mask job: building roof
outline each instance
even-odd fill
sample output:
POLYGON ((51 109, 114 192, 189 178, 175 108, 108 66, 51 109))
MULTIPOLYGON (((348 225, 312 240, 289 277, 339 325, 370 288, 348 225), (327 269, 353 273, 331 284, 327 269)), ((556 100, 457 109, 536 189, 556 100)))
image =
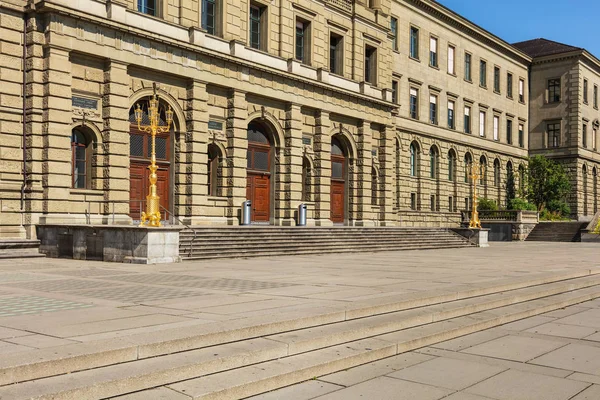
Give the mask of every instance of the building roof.
POLYGON ((534 58, 576 51, 580 51, 585 49, 541 38, 531 40, 515 43, 512 45, 534 58))

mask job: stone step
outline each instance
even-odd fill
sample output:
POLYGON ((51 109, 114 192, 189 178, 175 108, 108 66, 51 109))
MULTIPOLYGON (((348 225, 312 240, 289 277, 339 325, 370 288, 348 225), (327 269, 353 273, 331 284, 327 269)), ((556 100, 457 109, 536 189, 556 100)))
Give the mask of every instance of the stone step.
POLYGON ((164 385, 194 398, 211 399, 236 399, 268 391, 317 376, 334 372, 470 333, 600 297, 600 277, 595 276, 534 288, 529 288, 488 296, 481 299, 472 299, 405 311, 401 314, 387 315, 355 321, 343 321, 317 329, 293 333, 284 333, 278 336, 250 339, 222 345, 149 358, 129 363, 118 364, 1 387, 0 398, 77 399, 90 399, 107 398, 164 385), (280 362, 288 368, 278 368, 280 362), (297 336, 303 339, 300 346, 297 336), (244 390, 240 393, 240 383, 244 390))
POLYGON ((204 251, 199 255, 200 251, 194 252, 189 256, 189 250, 181 249, 180 254, 183 260, 200 260, 224 258, 246 258, 255 257, 278 256, 307 255, 314 255, 338 253, 369 252, 403 251, 420 250, 447 249, 470 247, 470 244, 461 243, 459 244, 450 244, 446 245, 442 244, 403 245, 361 248, 342 248, 333 246, 329 248, 304 249, 270 250, 238 250, 229 252, 217 251, 212 252, 204 251))
POLYGON ((259 246, 268 244, 270 246, 292 244, 298 246, 302 246, 313 245, 317 246, 321 245, 325 246, 334 245, 358 245, 365 246, 383 244, 401 244, 424 243, 452 242, 463 243, 464 239, 456 237, 442 236, 430 239, 417 238, 381 238, 377 239, 361 238, 349 238, 345 239, 335 238, 311 238, 293 239, 285 238, 271 239, 266 242, 260 239, 234 240, 222 240, 224 239, 187 241, 180 242, 180 245, 199 247, 222 247, 226 246, 245 247, 259 246))
MULTIPOLYGON (((55 375, 68 374, 126 363, 131 366, 131 362, 187 352, 210 347, 214 353, 215 346, 238 342, 333 324, 344 323, 365 325, 366 319, 379 316, 380 325, 395 321, 403 325, 393 325, 390 329, 408 325, 397 315, 390 320, 389 313, 405 312, 404 316, 411 316, 413 324, 434 321, 442 316, 453 317, 461 313, 468 313, 481 310, 477 304, 481 303, 488 307, 524 300, 598 283, 599 275, 588 270, 558 274, 544 274, 527 280, 512 278, 480 285, 476 288, 461 286, 449 291, 406 294, 368 300, 335 310, 329 307, 326 311, 308 310, 282 315, 270 315, 207 325, 191 326, 185 329, 167 329, 157 332, 127 336, 117 339, 67 345, 53 348, 4 355, 0 360, 0 386, 45 378, 55 375), (414 314, 418 307, 425 316, 414 314)), ((0 391, 0 399, 5 392, 0 391)))
POLYGON ((46 257, 39 252, 40 241, 36 240, 22 239, 4 239, 0 241, 0 259, 27 258, 35 258, 46 257))

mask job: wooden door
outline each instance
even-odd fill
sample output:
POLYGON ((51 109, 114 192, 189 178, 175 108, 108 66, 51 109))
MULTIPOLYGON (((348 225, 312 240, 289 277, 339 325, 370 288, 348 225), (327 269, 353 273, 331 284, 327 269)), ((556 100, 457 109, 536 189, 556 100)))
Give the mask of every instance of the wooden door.
MULTIPOLYGON (((130 168, 130 217, 135 220, 141 220, 141 212, 146 210, 146 198, 149 193, 149 178, 150 172, 148 168, 150 163, 131 161, 130 168)), ((162 217, 165 218, 165 213, 164 209, 169 209, 169 167, 162 165, 157 171, 157 193, 160 198, 160 204, 163 208, 160 209, 162 217)))
POLYGON ((345 186, 344 182, 336 181, 331 181, 331 192, 330 197, 331 207, 331 212, 330 219, 335 223, 343 223, 344 221, 345 186))
POLYGON ((330 200, 330 218, 333 223, 344 223, 345 217, 345 157, 337 155, 332 155, 331 163, 332 169, 331 177, 330 200))
POLYGON ((247 178, 247 199, 251 201, 252 206, 251 211, 251 221, 256 222, 270 222, 270 176, 268 175, 258 174, 249 172, 247 178))

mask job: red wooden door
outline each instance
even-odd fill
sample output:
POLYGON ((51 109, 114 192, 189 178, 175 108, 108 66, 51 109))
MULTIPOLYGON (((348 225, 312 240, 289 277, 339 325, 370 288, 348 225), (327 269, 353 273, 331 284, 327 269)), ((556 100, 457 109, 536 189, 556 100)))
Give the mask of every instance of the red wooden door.
POLYGON ((252 205, 251 217, 251 221, 256 222, 270 222, 270 176, 261 174, 257 174, 249 172, 247 178, 247 199, 251 201, 252 205))
POLYGON ((336 181, 331 181, 331 192, 330 196, 331 206, 331 212, 330 219, 335 223, 344 223, 344 210, 345 186, 344 182, 336 181))
MULTIPOLYGON (((148 168, 150 163, 131 161, 130 168, 130 217, 135 220, 141 220, 141 212, 146 210, 146 198, 149 193, 149 178, 150 172, 148 168)), ((165 208, 161 208, 161 215, 165 218, 164 209, 169 210, 169 168, 165 166, 159 166, 157 173, 157 193, 160 198, 160 205, 165 208)))
POLYGON ((338 155, 332 155, 331 164, 332 169, 331 176, 330 201, 330 219, 335 223, 344 223, 345 215, 345 157, 338 155))

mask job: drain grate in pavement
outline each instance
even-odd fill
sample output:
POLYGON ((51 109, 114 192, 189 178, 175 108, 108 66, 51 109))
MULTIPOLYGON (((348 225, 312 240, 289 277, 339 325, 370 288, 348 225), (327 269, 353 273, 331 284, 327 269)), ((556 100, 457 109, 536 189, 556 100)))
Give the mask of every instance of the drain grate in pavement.
POLYGON ((139 303, 190 297, 201 296, 208 294, 202 292, 181 290, 170 288, 143 286, 132 286, 128 287, 120 287, 101 289, 89 290, 85 290, 74 292, 70 292, 69 294, 92 298, 129 303, 139 303))
POLYGON ((274 282, 267 282, 236 279, 221 278, 217 279, 206 279, 202 281, 190 281, 176 282, 164 284, 169 286, 188 287, 207 289, 230 291, 248 291, 269 289, 278 288, 282 288, 294 286, 298 286, 297 284, 274 282))
POLYGON ((60 275, 78 277, 95 277, 117 275, 126 275, 135 274, 138 272, 132 271, 128 271, 105 269, 99 269, 95 268, 93 269, 83 269, 67 270, 49 271, 45 271, 44 274, 60 275))
POLYGON ((82 280, 74 279, 53 279, 55 280, 50 280, 34 282, 26 282, 7 284, 1 284, 4 286, 32 290, 36 290, 44 292, 61 292, 74 290, 89 289, 111 286, 120 286, 119 283, 103 281, 82 280))
POLYGON ((35 296, 20 296, 16 297, 0 297, 0 317, 16 316, 41 313, 79 309, 92 307, 95 305, 91 304, 35 296))
POLYGON ((36 281, 43 280, 52 279, 54 278, 41 275, 22 273, 16 272, 18 273, 0 273, 0 285, 6 282, 30 281, 36 281))
POLYGON ((162 284, 166 282, 182 281, 197 280, 202 280, 206 279, 205 277, 189 275, 166 274, 156 273, 151 273, 149 274, 140 274, 124 276, 106 277, 101 279, 103 279, 119 281, 141 283, 150 284, 162 284))

